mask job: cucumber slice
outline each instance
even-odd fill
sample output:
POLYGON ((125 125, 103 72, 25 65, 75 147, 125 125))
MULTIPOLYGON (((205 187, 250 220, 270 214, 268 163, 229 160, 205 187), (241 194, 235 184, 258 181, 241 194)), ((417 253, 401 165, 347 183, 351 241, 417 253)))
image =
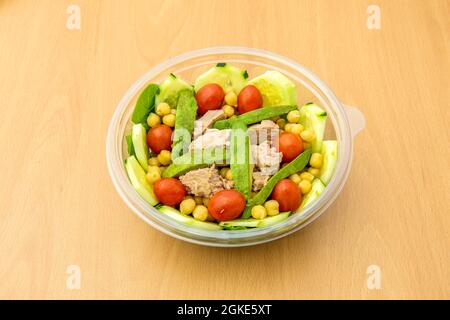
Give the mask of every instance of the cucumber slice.
POLYGON ((143 125, 139 123, 132 126, 132 142, 134 149, 135 154, 137 159, 141 165, 144 171, 146 172, 148 167, 148 160, 149 154, 148 147, 146 141, 146 131, 143 125))
POLYGON ((314 179, 312 183, 312 187, 311 189, 306 195, 303 199, 300 208, 303 208, 312 202, 319 197, 322 192, 325 188, 325 186, 320 179, 314 179))
POLYGON ((249 83, 255 86, 260 92, 262 96, 263 100, 263 107, 269 106, 286 105, 297 105, 297 93, 295 84, 283 74, 277 71, 269 70, 263 74, 249 81, 249 83))
POLYGON ((319 178, 325 186, 328 184, 332 177, 336 165, 337 159, 338 148, 336 140, 329 140, 327 141, 323 141, 322 146, 323 163, 319 177, 319 178))
POLYGON ((129 156, 134 155, 135 155, 134 146, 133 148, 132 138, 131 134, 130 134, 126 136, 126 140, 128 153, 129 156))
POLYGON ((160 102, 165 102, 170 105, 170 107, 175 109, 177 106, 179 95, 180 92, 185 89, 193 90, 192 86, 187 83, 183 80, 177 77, 173 74, 170 74, 168 78, 160 85, 160 91, 156 98, 155 103, 156 107, 160 102))
POLYGON ((130 156, 130 157, 126 159, 125 168, 126 166, 127 173, 132 185, 139 195, 150 204, 154 206, 159 203, 154 193, 151 185, 147 182, 145 173, 139 163, 134 156, 130 156))
POLYGON ((217 224, 209 222, 205 222, 199 221, 189 216, 181 214, 182 213, 172 207, 163 205, 159 210, 160 212, 181 223, 203 229, 210 230, 220 230, 223 228, 217 224))
POLYGON ((228 221, 223 221, 219 223, 219 225, 225 228, 234 227, 249 227, 251 228, 258 227, 261 221, 256 219, 251 218, 249 219, 239 219, 228 221))
POLYGON ((312 152, 321 152, 322 144, 325 128, 326 123, 327 115, 326 111, 314 104, 306 104, 300 108, 300 118, 299 122, 305 127, 305 129, 313 131, 315 135, 315 139, 312 141, 312 152))
POLYGON ((283 212, 285 213, 280 213, 277 215, 270 217, 265 218, 261 220, 258 226, 259 227, 266 227, 280 222, 288 218, 290 214, 290 212, 283 212))
POLYGON ((247 81, 248 75, 246 70, 242 70, 238 68, 227 63, 218 63, 218 64, 204 73, 199 76, 195 81, 194 88, 196 92, 200 89, 207 84, 211 83, 215 83, 221 86, 226 94, 231 91, 234 91, 237 95, 245 85, 247 81))

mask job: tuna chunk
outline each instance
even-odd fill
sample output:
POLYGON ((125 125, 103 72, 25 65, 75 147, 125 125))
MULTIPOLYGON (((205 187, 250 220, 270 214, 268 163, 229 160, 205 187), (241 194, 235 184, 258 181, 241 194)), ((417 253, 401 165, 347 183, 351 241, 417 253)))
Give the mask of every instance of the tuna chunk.
POLYGON ((203 135, 201 135, 190 144, 189 149, 204 149, 218 147, 228 147, 229 149, 231 138, 231 129, 220 130, 216 129, 207 129, 203 135))
POLYGON ((261 145, 252 145, 251 147, 253 162, 259 170, 262 173, 266 175, 272 175, 276 173, 279 169, 282 158, 282 153, 278 151, 275 147, 272 147, 268 141, 264 141, 261 145))
POLYGON ((226 118, 224 111, 221 109, 217 110, 210 110, 206 112, 203 116, 194 122, 194 127, 193 138, 194 140, 198 138, 200 136, 217 121, 221 120, 226 118))
POLYGON ((253 145, 259 145, 267 141, 269 142, 270 146, 275 146, 280 130, 277 124, 270 120, 264 120, 260 123, 249 127, 248 131, 250 139, 250 143, 253 145))
POLYGON ((270 175, 263 174, 262 172, 253 172, 252 177, 253 175, 253 181, 252 188, 254 192, 261 190, 267 183, 270 177, 270 175))
POLYGON ((204 168, 191 171, 179 177, 179 179, 186 188, 189 194, 196 196, 205 197, 209 198, 215 193, 222 190, 227 189, 231 189, 233 185, 232 181, 228 181, 221 177, 217 169, 213 165, 212 167, 204 168))

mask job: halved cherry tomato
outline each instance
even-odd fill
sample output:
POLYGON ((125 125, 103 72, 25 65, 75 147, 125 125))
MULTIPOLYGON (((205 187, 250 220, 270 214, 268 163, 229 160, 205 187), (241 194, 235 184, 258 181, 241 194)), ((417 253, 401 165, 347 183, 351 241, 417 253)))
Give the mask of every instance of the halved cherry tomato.
POLYGON ((298 135, 288 132, 282 132, 279 137, 279 150, 283 155, 282 162, 289 162, 296 158, 299 154, 303 152, 303 144, 301 139, 298 135))
POLYGON ((238 218, 242 213, 244 211, 246 202, 244 197, 239 191, 235 190, 225 190, 215 193, 210 200, 208 206, 208 210, 211 215, 217 220, 222 221, 232 220, 238 218))
POLYGON ((251 85, 247 85, 247 86, 243 88, 240 92, 238 96, 238 110, 240 114, 242 114, 259 108, 262 107, 263 101, 262 97, 259 91, 255 86, 251 85))
POLYGON ((150 129, 147 135, 147 144, 151 149, 154 153, 159 153, 163 150, 171 151, 172 139, 172 130, 168 125, 160 124, 150 129))
POLYGON ((220 109, 222 105, 224 98, 224 92, 221 86, 215 83, 211 83, 204 86, 196 93, 196 99, 198 107, 198 113, 203 114, 210 110, 220 109))
POLYGON ((171 206, 175 206, 179 204, 184 198, 186 194, 186 190, 182 183, 178 179, 172 178, 164 178, 159 180, 154 184, 153 189, 156 196, 161 203, 171 206))
POLYGON ((292 180, 288 179, 283 179, 278 182, 272 192, 272 199, 277 201, 279 204, 279 211, 295 211, 300 205, 302 197, 299 189, 298 185, 293 182, 292 180))

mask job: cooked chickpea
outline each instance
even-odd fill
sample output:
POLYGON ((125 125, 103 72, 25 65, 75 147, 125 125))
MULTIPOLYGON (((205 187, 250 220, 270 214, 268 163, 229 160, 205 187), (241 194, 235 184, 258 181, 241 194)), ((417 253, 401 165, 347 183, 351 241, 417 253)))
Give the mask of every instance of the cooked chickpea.
POLYGON ((224 105, 222 108, 223 111, 228 118, 234 115, 235 111, 235 110, 232 106, 228 105, 224 105))
POLYGON ((287 123, 286 125, 285 123, 284 130, 287 132, 292 132, 292 128, 293 124, 291 123, 287 123))
POLYGON ((307 142, 311 142, 315 139, 315 135, 313 131, 309 130, 303 130, 300 135, 302 139, 303 140, 307 142))
POLYGON ((198 205, 194 208, 193 213, 192 213, 194 218, 201 221, 206 221, 208 217, 208 209, 203 205, 198 205))
POLYGON ((320 170, 316 168, 311 167, 311 168, 308 169, 308 172, 314 176, 316 177, 319 176, 320 172, 320 170))
POLYGON ((231 180, 233 179, 232 174, 232 172, 230 168, 226 173, 225 177, 227 180, 231 180))
POLYGON ((171 113, 171 109, 169 105, 167 103, 163 102, 161 103, 159 103, 156 107, 156 114, 160 116, 164 116, 167 115, 171 113))
POLYGON ((310 181, 308 180, 301 180, 300 184, 299 182, 299 187, 302 193, 303 194, 304 194, 308 193, 311 189, 312 185, 310 181))
POLYGON ((237 94, 232 91, 231 91, 225 95, 224 99, 226 104, 230 106, 236 106, 237 104, 237 94))
POLYGON ((251 214, 253 218, 258 219, 262 219, 266 217, 267 216, 267 212, 264 206, 260 205, 255 205, 251 210, 251 214))
POLYGON ((270 120, 276 123, 277 123, 277 122, 280 118, 281 117, 278 116, 270 118, 270 120))
POLYGON ((171 112, 169 113, 176 115, 176 109, 171 109, 171 112))
POLYGON ((160 166, 160 162, 159 162, 157 157, 151 157, 150 159, 149 157, 148 164, 151 166, 160 166))
POLYGON ((203 198, 199 196, 195 196, 194 198, 194 202, 195 201, 197 205, 199 205, 203 204, 203 198))
POLYGON ((295 173, 293 174, 288 178, 296 184, 298 184, 301 180, 300 176, 297 174, 295 173))
POLYGON ((302 125, 297 123, 293 124, 290 125, 292 125, 291 130, 290 132, 297 135, 300 135, 301 133, 304 129, 302 125))
POLYGON ((301 180, 307 180, 311 182, 313 181, 314 177, 311 173, 307 172, 302 172, 300 175, 301 180))
POLYGON ((303 142, 303 146, 304 150, 308 149, 312 147, 312 144, 308 142, 303 142))
POLYGON ((300 119, 300 112, 297 110, 292 110, 294 111, 290 111, 287 116, 287 120, 291 123, 298 123, 298 122, 300 119))
POLYGON ((202 199, 202 203, 205 207, 209 207, 208 206, 210 199, 206 197, 203 197, 202 199))
POLYGON ((286 122, 285 120, 281 118, 282 119, 278 119, 276 122, 276 123, 280 129, 285 129, 286 122))
POLYGON ((270 200, 265 202, 264 206, 269 216, 273 216, 279 214, 279 203, 275 200, 270 200))
POLYGON ((154 113, 150 113, 150 114, 147 118, 147 123, 149 127, 155 127, 155 126, 160 124, 161 123, 161 119, 158 115, 154 113))
POLYGON ((158 154, 157 158, 159 162, 163 165, 169 165, 171 162, 171 152, 167 150, 163 150, 158 154))
POLYGON ((194 199, 190 198, 191 199, 187 198, 189 199, 184 199, 180 204, 180 212, 187 215, 191 214, 194 210, 196 206, 194 199))
POLYGON ((170 114, 163 116, 162 120, 163 124, 164 124, 170 127, 174 127, 175 125, 176 117, 175 115, 170 113, 170 114))
POLYGON ((222 177, 225 178, 226 176, 226 174, 229 169, 228 167, 224 167, 222 168, 221 168, 219 172, 222 177))
POLYGON ((161 177, 161 176, 159 168, 155 166, 149 166, 146 176, 147 181, 151 184, 153 184, 162 178, 161 177))
POLYGON ((323 155, 320 153, 314 153, 311 155, 310 162, 311 167, 317 168, 321 168, 323 163, 323 155))

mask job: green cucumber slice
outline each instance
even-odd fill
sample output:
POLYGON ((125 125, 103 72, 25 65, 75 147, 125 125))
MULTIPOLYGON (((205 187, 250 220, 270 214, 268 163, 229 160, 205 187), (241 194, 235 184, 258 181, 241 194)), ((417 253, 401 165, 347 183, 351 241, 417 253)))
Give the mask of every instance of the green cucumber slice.
POLYGON ((144 126, 140 123, 137 124, 135 124, 131 130, 131 139, 133 142, 134 153, 135 153, 137 159, 141 165, 145 172, 147 172, 148 164, 148 158, 147 135, 144 126))
POLYGON ((315 138, 312 142, 312 152, 321 152, 322 144, 326 123, 327 118, 327 114, 325 110, 318 106, 314 104, 308 104, 300 107, 300 118, 299 122, 305 127, 305 129, 313 131, 315 135, 315 138))
POLYGON ((173 74, 170 74, 168 78, 160 85, 160 92, 156 97, 155 106, 162 102, 165 102, 170 105, 170 107, 175 109, 177 106, 179 95, 180 92, 185 89, 193 90, 192 86, 183 80, 177 77, 173 74))
POLYGON ((223 228, 222 227, 215 223, 207 222, 203 222, 195 219, 189 216, 183 214, 179 211, 172 207, 163 205, 159 209, 159 211, 164 214, 177 221, 183 224, 188 225, 202 229, 211 230, 220 230, 223 228))
POLYGON ((251 218, 249 219, 239 219, 227 221, 223 221, 219 223, 219 225, 225 228, 234 227, 249 227, 251 228, 258 227, 261 221, 256 219, 251 218))
POLYGON ((153 189, 146 179, 146 175, 144 171, 139 163, 135 157, 136 156, 131 156, 126 159, 125 165, 127 173, 132 185, 139 195, 146 201, 153 206, 159 203, 153 191, 153 189))
POLYGON ((323 141, 322 146, 323 163, 319 177, 322 182, 325 186, 327 186, 333 175, 337 160, 338 148, 336 140, 326 140, 328 141, 323 141))
POLYGON ((260 92, 262 96, 263 100, 263 107, 269 106, 286 105, 293 105, 297 104, 297 92, 295 84, 291 80, 281 73, 273 70, 269 70, 263 74, 249 81, 249 83, 255 86, 260 92))
POLYGON ((155 97, 159 92, 159 86, 155 84, 149 84, 141 93, 138 98, 132 116, 132 123, 140 123, 145 124, 148 116, 155 106, 155 97))
POLYGON ((311 189, 306 195, 303 199, 300 208, 304 208, 305 207, 312 202, 317 199, 325 188, 325 186, 322 182, 321 180, 317 178, 313 180, 311 189))
POLYGON ((145 172, 147 171, 148 165, 148 160, 149 154, 148 147, 146 141, 146 131, 143 125, 139 123, 132 126, 132 141, 136 157, 145 172))
POLYGON ((282 212, 284 213, 280 213, 277 215, 273 216, 262 219, 259 224, 258 227, 266 227, 280 222, 288 218, 290 214, 290 212, 282 212))
POLYGON ((199 76, 196 80, 194 86, 195 91, 198 92, 201 88, 207 84, 211 83, 215 83, 221 86, 226 94, 232 91, 238 94, 245 85, 247 81, 248 75, 246 70, 242 70, 238 68, 227 63, 218 63, 218 64, 204 73, 199 76))

